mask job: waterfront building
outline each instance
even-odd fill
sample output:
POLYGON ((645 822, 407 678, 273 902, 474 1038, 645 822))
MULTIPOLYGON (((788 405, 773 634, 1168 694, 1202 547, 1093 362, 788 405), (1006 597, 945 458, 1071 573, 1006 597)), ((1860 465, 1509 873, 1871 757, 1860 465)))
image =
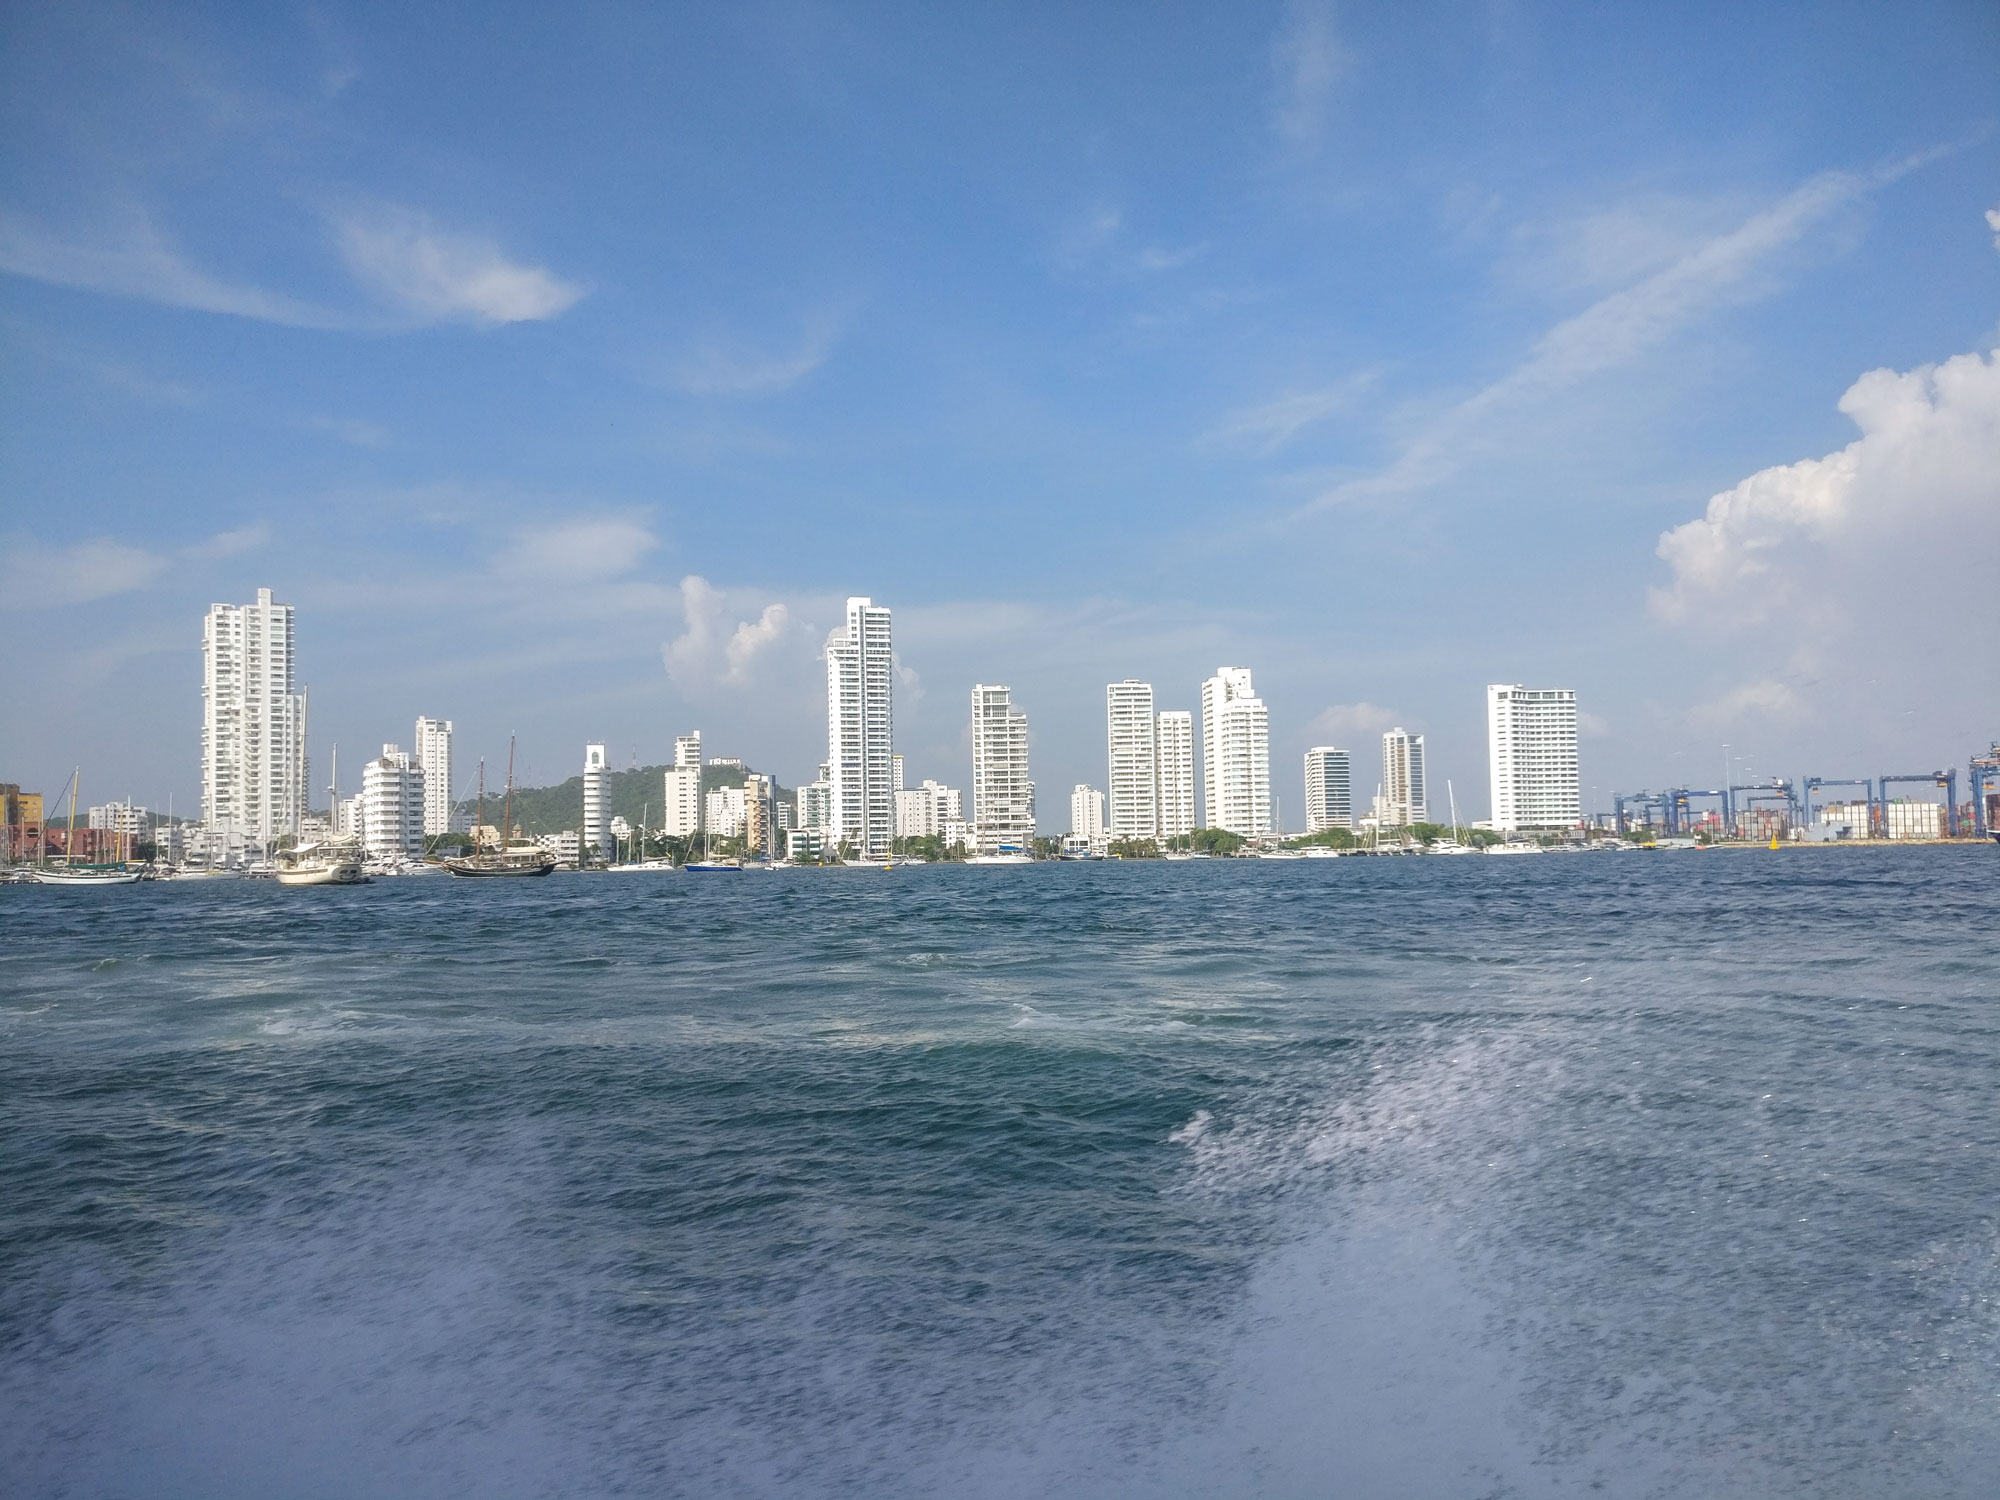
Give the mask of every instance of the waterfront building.
POLYGON ((823 831, 829 828, 831 820, 832 791, 828 764, 820 763, 815 782, 798 787, 795 794, 796 811, 793 826, 797 830, 823 831))
POLYGON ((919 787, 899 790, 896 795, 896 837, 911 838, 941 836, 946 823, 963 820, 961 789, 948 787, 932 779, 926 779, 919 787))
POLYGON ((1570 828, 1581 820, 1576 693, 1569 689, 1532 689, 1516 684, 1494 684, 1487 687, 1491 818, 1495 830, 1570 828))
POLYGON ((1311 748, 1305 754, 1306 832, 1311 834, 1333 829, 1353 829, 1351 767, 1348 752, 1336 747, 1324 746, 1311 748))
POLYGON ((1028 730, 1026 714, 1011 703, 1010 688, 1004 685, 976 685, 971 692, 973 765, 973 821, 978 852, 992 853, 1004 846, 1025 850, 1035 828, 1034 788, 1028 774, 1028 730))
POLYGON ((1112 837, 1156 838, 1159 825, 1159 800, 1156 723, 1152 685, 1128 679, 1107 685, 1108 830, 1112 837))
POLYGON ((1272 831, 1268 746, 1268 718, 1264 702, 1255 695, 1250 669, 1224 666, 1202 684, 1203 739, 1203 776, 1208 826, 1250 837, 1264 836, 1272 831))
POLYGON ((452 749, 453 721, 420 716, 415 722, 414 754, 425 775, 425 793, 424 834, 434 836, 449 832, 453 800, 452 749))
POLYGON ((605 792, 606 754, 603 744, 587 744, 583 774, 583 822, 581 832, 582 844, 586 853, 601 858, 609 854, 609 838, 605 792))
POLYGON ((1158 801, 1158 835, 1164 839, 1191 834, 1196 826, 1196 787, 1194 769, 1194 738, 1192 713, 1185 710, 1161 711, 1157 716, 1155 733, 1158 801))
POLYGON ((578 868, 582 861, 582 838, 578 830, 565 830, 558 833, 539 835, 534 842, 555 856, 557 863, 566 868, 578 868))
POLYGON ((745 791, 742 786, 713 788, 707 792, 704 801, 704 830, 716 838, 727 839, 741 836, 745 833, 747 817, 745 791))
POLYGON ((5 847, 0 847, 0 857, 8 861, 27 861, 39 857, 43 840, 43 794, 23 792, 16 783, 0 783, 0 826, 4 826, 5 847))
POLYGON ((1082 783, 1073 788, 1070 800, 1070 833, 1072 838, 1094 847, 1105 838, 1105 793, 1082 783))
POLYGON ((887 856, 894 836, 893 699, 894 673, 890 610, 860 596, 847 599, 845 626, 831 633, 826 648, 828 695, 828 737, 831 792, 830 833, 836 844, 847 843, 865 859, 887 856))
POLYGON ((412 754, 388 743, 380 756, 364 764, 359 800, 359 832, 363 846, 371 856, 420 855, 424 849, 425 773, 412 754))
POLYGON ((87 825, 90 829, 112 831, 135 837, 142 833, 148 809, 128 802, 120 802, 90 807, 87 811, 87 825))
POLYGON ((203 654, 202 804, 204 821, 264 842, 294 832, 306 806, 306 697, 295 685, 294 608, 274 602, 271 589, 258 589, 256 604, 213 604, 204 619, 203 654))
POLYGON ((1385 733, 1383 739, 1382 815, 1387 826, 1407 826, 1428 821, 1424 736, 1410 734, 1399 726, 1385 733))
POLYGON ((703 808, 701 790, 702 773, 701 734, 699 730, 675 738, 674 764, 664 773, 663 832, 668 836, 685 839, 700 834, 703 808))
POLYGON ((774 857, 776 850, 775 785, 771 776, 752 772, 746 774, 743 789, 745 853, 750 856, 774 857))

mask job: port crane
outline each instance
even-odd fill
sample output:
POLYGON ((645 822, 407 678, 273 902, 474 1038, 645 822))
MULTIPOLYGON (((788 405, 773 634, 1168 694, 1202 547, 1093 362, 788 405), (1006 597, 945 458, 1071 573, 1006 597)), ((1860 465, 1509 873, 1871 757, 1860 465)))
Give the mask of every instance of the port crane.
POLYGON ((1987 814, 1987 797, 1993 794, 1988 791, 1989 784, 2000 790, 2000 742, 1995 742, 1986 754, 1972 757, 1968 764, 1968 790, 1972 801, 1976 831, 1982 837, 2000 833, 1987 814))
POLYGON ((1803 779, 1804 819, 1809 826, 1815 821, 1815 809, 1813 803, 1813 793, 1817 790, 1830 787, 1857 786, 1863 790, 1863 801, 1866 808, 1866 825, 1860 832, 1861 837, 1873 837, 1874 811, 1875 800, 1872 783, 1868 778, 1850 779, 1840 779, 1812 777, 1803 779))
POLYGON ((1662 794, 1670 799, 1667 817, 1669 832, 1677 835, 1686 833, 1694 821, 1690 800, 1700 798, 1716 798, 1720 800, 1725 830, 1731 822, 1730 794, 1722 789, 1700 790, 1680 788, 1662 794))
POLYGON ((1791 783, 1774 777, 1769 782, 1729 786, 1725 806, 1725 823, 1733 832, 1740 803, 1735 794, 1745 792, 1753 794, 1740 799, 1742 807, 1760 801, 1782 800, 1786 805, 1788 820, 1794 823, 1798 821, 1798 808, 1791 783))
POLYGON ((1668 793, 1655 794, 1644 790, 1630 794, 1613 793, 1615 827, 1620 835, 1630 832, 1632 821, 1627 812, 1628 806, 1640 810, 1644 815, 1645 824, 1671 834, 1674 830, 1670 807, 1671 797, 1668 793))
POLYGON ((1883 834, 1887 833, 1887 808, 1889 800, 1888 787, 1891 783, 1928 783, 1945 789, 1947 793, 1945 808, 1945 829, 1948 837, 1956 837, 1958 832, 1956 798, 1956 769, 1951 768, 1926 774, 1896 775, 1884 775, 1878 778, 1880 814, 1883 834))

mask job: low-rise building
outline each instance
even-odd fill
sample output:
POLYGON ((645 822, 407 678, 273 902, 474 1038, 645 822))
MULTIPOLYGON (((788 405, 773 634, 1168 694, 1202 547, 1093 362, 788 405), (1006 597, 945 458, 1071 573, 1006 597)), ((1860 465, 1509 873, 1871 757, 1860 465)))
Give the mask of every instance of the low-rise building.
POLYGON ((715 788, 707 792, 704 801, 704 829, 715 838, 735 838, 743 835, 746 824, 745 792, 743 786, 715 788))
POLYGON ((583 849, 581 831, 573 829, 538 836, 534 842, 554 855, 559 865, 572 869, 580 866, 583 849))

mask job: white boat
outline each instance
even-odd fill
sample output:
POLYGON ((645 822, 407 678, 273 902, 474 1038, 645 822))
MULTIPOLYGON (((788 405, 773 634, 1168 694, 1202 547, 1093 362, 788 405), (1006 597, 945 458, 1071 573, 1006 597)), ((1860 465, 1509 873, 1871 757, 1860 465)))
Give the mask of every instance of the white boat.
POLYGON ((185 881, 237 880, 243 878, 243 871, 227 866, 209 866, 183 865, 168 872, 163 878, 176 882, 185 881))
POLYGON ((275 877, 281 885, 292 887, 359 884, 367 881, 361 850, 356 843, 346 840, 328 840, 299 847, 281 854, 275 877))
POLYGON ((698 873, 731 872, 741 873, 744 867, 740 861, 724 860, 702 860, 690 862, 684 866, 685 871, 698 873))
POLYGON ((679 869, 668 859, 650 859, 606 866, 602 873, 671 873, 679 869))
POLYGON ((83 866, 46 866, 35 870, 32 877, 39 884, 63 886, 105 886, 135 884, 141 879, 140 873, 113 867, 102 868, 83 866))
POLYGON ((1034 862, 1031 856, 1023 853, 1001 853, 978 855, 969 857, 965 862, 970 865, 1026 865, 1034 862))

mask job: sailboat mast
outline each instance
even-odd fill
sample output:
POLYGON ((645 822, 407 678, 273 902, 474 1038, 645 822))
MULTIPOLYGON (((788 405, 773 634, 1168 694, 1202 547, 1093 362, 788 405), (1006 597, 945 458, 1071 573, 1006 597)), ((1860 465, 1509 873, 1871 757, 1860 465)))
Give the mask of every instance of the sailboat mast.
POLYGON ((503 835, 501 848, 503 855, 511 844, 511 797, 514 771, 515 737, 510 734, 510 746, 503 820, 503 835))
POLYGON ((477 810, 474 839, 475 845, 475 853, 483 850, 483 830, 484 826, 483 799, 483 786, 484 764, 482 756, 478 763, 478 777, 477 810))
POLYGON ((66 867, 74 864, 74 827, 77 795, 80 788, 80 766, 74 769, 70 792, 68 816, 68 830, 66 836, 64 863, 66 867))

